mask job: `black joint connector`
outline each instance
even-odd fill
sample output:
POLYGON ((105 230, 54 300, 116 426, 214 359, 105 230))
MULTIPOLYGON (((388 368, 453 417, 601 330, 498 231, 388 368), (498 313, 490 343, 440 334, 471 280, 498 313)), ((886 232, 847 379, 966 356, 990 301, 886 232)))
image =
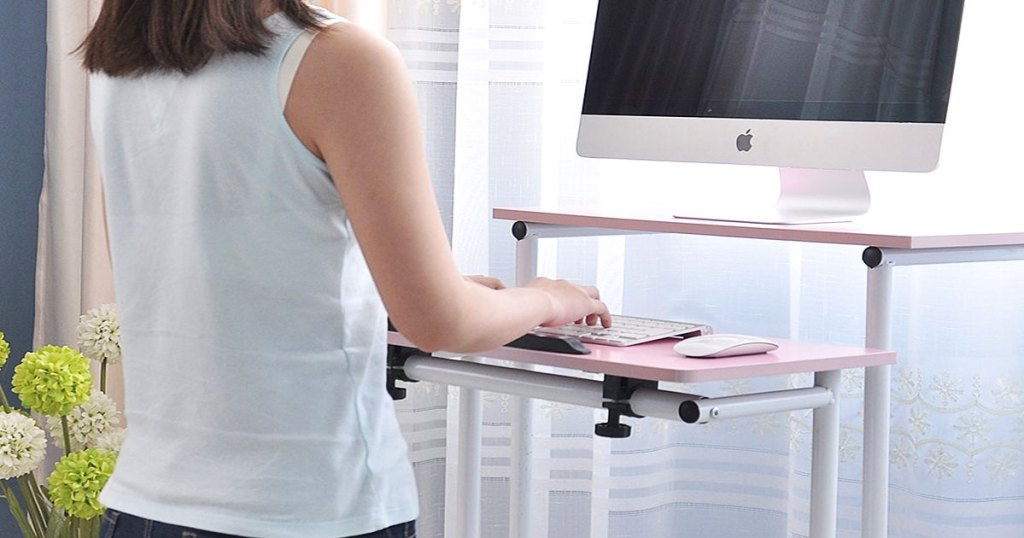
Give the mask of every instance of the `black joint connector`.
POLYGON ((388 376, 386 388, 389 395, 394 401, 404 400, 407 396, 407 389, 397 386, 395 378, 388 376))
POLYGON ((513 223, 511 231, 516 240, 522 240, 526 237, 528 232, 528 228, 526 223, 522 221, 517 221, 513 223))
POLYGON ((604 402, 603 406, 609 410, 609 417, 607 422, 601 423, 595 425, 595 435, 608 438, 625 438, 630 436, 631 432, 631 426, 620 422, 621 415, 626 414, 632 416, 628 403, 620 402, 604 402))
POLYGON ((404 369, 407 359, 415 355, 426 355, 426 353, 411 347, 392 345, 387 345, 386 370, 386 389, 393 400, 403 400, 407 395, 406 389, 397 386, 398 381, 413 383, 418 381, 408 377, 405 373, 404 369))
POLYGON ((883 253, 881 249, 877 247, 867 247, 862 254, 862 261, 870 268, 875 268, 882 264, 883 258, 883 253))
POLYGON ((622 415, 637 418, 643 418, 634 412, 628 400, 638 388, 657 388, 659 382, 651 380, 643 380, 617 376, 606 375, 603 381, 602 397, 606 400, 601 404, 608 409, 608 422, 595 424, 595 434, 602 437, 615 438, 626 438, 631 434, 631 426, 620 422, 622 415))
POLYGON ((603 381, 602 394, 603 398, 611 402, 605 402, 606 407, 612 404, 621 405, 621 414, 634 417, 642 417, 640 415, 635 414, 629 404, 629 400, 637 389, 646 388, 657 389, 658 382, 653 380, 644 380, 610 375, 606 375, 603 381))
POLYGON ((691 424, 698 423, 700 416, 700 409, 697 403, 692 400, 688 400, 681 403, 679 407, 679 416, 684 423, 691 424))
POLYGON ((415 355, 425 355, 427 354, 415 348, 400 346, 388 345, 388 349, 387 370, 389 379, 393 377, 398 380, 405 382, 418 382, 408 377, 405 373, 404 369, 407 359, 415 355))

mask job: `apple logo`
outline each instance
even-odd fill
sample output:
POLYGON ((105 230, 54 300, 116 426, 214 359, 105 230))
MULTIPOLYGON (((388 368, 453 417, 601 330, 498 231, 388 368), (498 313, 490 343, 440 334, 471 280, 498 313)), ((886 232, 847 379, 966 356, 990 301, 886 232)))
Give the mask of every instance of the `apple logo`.
POLYGON ((749 151, 752 147, 752 140, 753 136, 750 132, 750 128, 743 134, 739 135, 736 139, 736 146, 739 151, 744 152, 749 151))

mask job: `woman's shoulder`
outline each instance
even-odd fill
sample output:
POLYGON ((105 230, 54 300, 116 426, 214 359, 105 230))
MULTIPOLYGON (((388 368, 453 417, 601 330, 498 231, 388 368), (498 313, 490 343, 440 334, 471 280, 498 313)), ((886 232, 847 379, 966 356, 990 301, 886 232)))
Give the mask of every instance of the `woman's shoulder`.
POLYGON ((362 70, 371 71, 381 69, 393 68, 395 60, 401 59, 398 49, 384 37, 360 25, 339 17, 331 24, 322 29, 314 40, 309 52, 321 67, 362 70))
POLYGON ((372 106, 375 97, 395 91, 404 91, 403 87, 410 84, 405 63, 397 47, 383 37, 366 28, 346 20, 342 20, 321 30, 309 47, 299 68, 294 89, 298 88, 298 95, 307 97, 306 105, 318 110, 317 114, 326 115, 351 110, 353 106, 362 107, 372 106))
POLYGON ((398 127, 392 122, 400 122, 404 128, 413 129, 416 117, 410 79, 404 60, 396 47, 383 37, 366 28, 348 21, 340 21, 321 30, 307 50, 298 68, 286 107, 286 115, 297 135, 316 154, 321 155, 325 147, 348 139, 345 133, 360 132, 370 124, 390 117, 392 127, 398 127), (399 118, 393 115, 399 110, 403 111, 399 118))

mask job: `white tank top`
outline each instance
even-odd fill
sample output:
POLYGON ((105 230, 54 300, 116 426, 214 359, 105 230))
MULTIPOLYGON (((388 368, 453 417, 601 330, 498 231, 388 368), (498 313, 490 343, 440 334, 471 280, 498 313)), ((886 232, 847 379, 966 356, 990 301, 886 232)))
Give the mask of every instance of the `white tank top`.
POLYGON ((218 58, 193 75, 165 74, 126 78, 92 76, 91 117, 103 175, 117 300, 120 305, 128 432, 113 475, 99 499, 108 507, 158 521, 247 536, 312 538, 358 535, 417 518, 417 498, 413 474, 385 383, 385 313, 326 165, 306 149, 286 123, 277 85, 283 56, 302 30, 278 13, 266 21, 277 34, 264 56, 239 54, 218 58))

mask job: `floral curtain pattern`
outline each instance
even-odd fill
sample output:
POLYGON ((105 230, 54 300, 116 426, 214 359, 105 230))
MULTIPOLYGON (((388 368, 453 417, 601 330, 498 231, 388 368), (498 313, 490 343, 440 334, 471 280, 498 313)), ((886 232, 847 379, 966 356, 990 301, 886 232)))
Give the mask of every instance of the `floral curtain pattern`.
POLYGON ((903 427, 893 431, 892 465, 898 470, 924 472, 937 480, 962 479, 969 483, 979 482, 1006 483, 1017 477, 1022 463, 1021 454, 1024 443, 1024 422, 1021 418, 1024 411, 1020 404, 1023 394, 1019 380, 975 375, 965 379, 955 377, 949 372, 934 373, 928 381, 921 369, 898 369, 895 381, 894 398, 899 405, 906 408, 903 427), (933 438, 936 423, 951 420, 945 416, 955 417, 952 427, 955 438, 933 438), (1010 427, 1011 436, 1005 436, 995 430, 1010 427))

